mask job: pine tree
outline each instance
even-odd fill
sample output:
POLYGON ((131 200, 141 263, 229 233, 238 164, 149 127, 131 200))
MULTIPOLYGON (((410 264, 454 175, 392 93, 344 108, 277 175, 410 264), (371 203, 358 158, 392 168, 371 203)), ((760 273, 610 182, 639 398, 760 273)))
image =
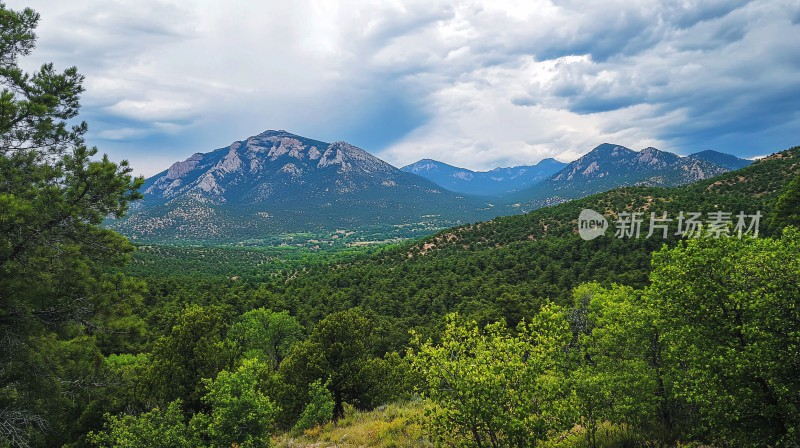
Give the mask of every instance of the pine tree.
MULTIPOLYGON (((33 73, 27 73, 18 66, 19 59, 30 54, 35 46, 39 15, 31 9, 15 11, 0 3, 0 155, 0 340, 0 444, 56 443, 78 411, 85 378, 64 379, 69 372, 57 365, 58 361, 45 355, 61 342, 96 332, 104 324, 98 316, 112 316, 99 310, 113 308, 127 284, 121 276, 109 273, 109 269, 124 263, 133 249, 126 239, 99 226, 107 216, 123 216, 130 201, 141 197, 137 191, 143 180, 132 178, 127 162, 113 163, 105 156, 97 160, 97 148, 87 147, 84 138, 88 128, 85 122, 72 125, 79 111, 83 77, 74 66, 59 73, 49 62, 33 73)), ((92 342, 81 345, 92 351, 92 342)), ((75 375, 91 376, 90 370, 75 375)))

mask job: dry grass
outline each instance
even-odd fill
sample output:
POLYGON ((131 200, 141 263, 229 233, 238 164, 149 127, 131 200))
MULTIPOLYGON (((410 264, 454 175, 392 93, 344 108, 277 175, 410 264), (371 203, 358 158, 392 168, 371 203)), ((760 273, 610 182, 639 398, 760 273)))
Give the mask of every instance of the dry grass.
MULTIPOLYGON (((300 436, 289 433, 280 434, 272 438, 273 446, 280 448, 357 448, 366 447, 397 448, 430 448, 434 446, 425 433, 424 422, 425 401, 415 401, 390 404, 368 412, 357 411, 350 407, 346 409, 346 417, 336 424, 330 423, 307 430, 300 436)), ((603 422, 597 432, 597 446, 604 448, 641 447, 661 446, 657 443, 648 441, 635 429, 625 425, 603 422)), ((539 444, 543 448, 589 448, 586 428, 576 424, 572 429, 551 435, 550 439, 539 444)), ((678 448, 714 448, 710 446, 694 443, 678 443, 674 446, 678 448)), ((461 446, 455 441, 439 443, 439 446, 461 446)))
POLYGON ((282 448, 333 448, 377 447, 394 448, 429 447, 433 446, 424 435, 422 424, 424 413, 424 403, 419 401, 386 405, 369 412, 357 411, 351 408, 346 409, 345 417, 336 424, 330 423, 305 431, 303 435, 297 436, 287 433, 281 434, 272 439, 275 447, 282 448))

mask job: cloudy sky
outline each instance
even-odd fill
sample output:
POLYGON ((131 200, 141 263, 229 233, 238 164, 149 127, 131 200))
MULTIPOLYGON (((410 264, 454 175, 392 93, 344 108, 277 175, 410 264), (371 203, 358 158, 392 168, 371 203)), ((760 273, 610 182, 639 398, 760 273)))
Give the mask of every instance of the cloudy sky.
POLYGON ((426 157, 473 169, 534 163, 548 156, 569 162, 604 141, 639 149, 649 146, 684 154, 711 148, 749 158, 800 145, 800 2, 793 0, 736 1, 536 0, 437 1, 229 0, 6 0, 8 8, 32 7, 41 14, 38 49, 24 63, 29 69, 49 60, 64 68, 75 64, 86 77, 82 117, 91 127, 90 142, 115 159, 128 159, 139 174, 152 175, 196 152, 207 152, 271 128, 326 141, 348 140, 399 167, 426 157))

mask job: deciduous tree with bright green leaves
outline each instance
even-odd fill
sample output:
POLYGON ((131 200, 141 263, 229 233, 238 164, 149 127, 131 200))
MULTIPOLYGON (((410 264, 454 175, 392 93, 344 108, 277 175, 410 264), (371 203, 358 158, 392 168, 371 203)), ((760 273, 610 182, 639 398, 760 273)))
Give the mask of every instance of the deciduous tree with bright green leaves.
POLYGON ((434 436, 445 444, 460 440, 470 440, 476 447, 534 447, 550 433, 568 428, 576 417, 572 413, 574 397, 568 390, 566 372, 568 347, 572 338, 567 318, 562 308, 547 305, 528 323, 522 322, 514 335, 501 323, 491 324, 481 331, 475 322, 464 322, 454 315, 449 316, 441 343, 414 341, 419 348, 412 353, 414 365, 424 379, 423 394, 431 400, 433 406, 428 411, 430 427, 434 436))
POLYGON ((573 367, 569 369, 569 382, 576 395, 575 405, 587 433, 587 441, 590 447, 597 447, 597 432, 604 423, 609 422, 635 428, 641 428, 645 422, 657 421, 658 411, 666 399, 663 389, 663 380, 659 360, 660 343, 651 311, 641 299, 641 292, 628 287, 617 286, 607 289, 595 283, 578 286, 574 291, 575 307, 573 313, 573 329, 576 335, 573 359, 573 367))
POLYGON ((330 421, 333 414, 334 403, 334 399, 326 384, 323 384, 321 380, 315 380, 309 387, 309 402, 305 407, 297 422, 292 429, 293 432, 299 433, 330 421))
POLYGON ((701 421, 689 433, 698 438, 723 445, 745 447, 768 446, 795 446, 800 436, 800 316, 800 234, 796 228, 787 228, 780 239, 728 238, 724 239, 702 238, 686 242, 672 249, 663 249, 653 255, 652 285, 645 293, 653 308, 659 310, 657 323, 666 347, 664 355, 671 368, 670 374, 674 379, 674 395, 697 407, 701 421))
POLYGON ((238 353, 247 358, 260 358, 268 362, 276 372, 280 364, 288 354, 293 344, 300 340, 303 329, 299 322, 287 312, 274 312, 268 309, 259 308, 243 314, 231 327, 227 334, 227 338, 238 353))
POLYGON ((207 391, 202 400, 211 407, 207 416, 200 414, 194 417, 193 427, 204 428, 213 447, 225 448, 235 446, 245 448, 266 447, 270 446, 270 435, 274 427, 275 414, 280 411, 274 403, 262 390, 263 379, 272 369, 257 359, 249 359, 244 361, 240 367, 233 372, 221 371, 216 379, 206 381, 207 391))
POLYGON ((130 448, 150 447, 157 448, 172 448, 204 445, 197 432, 192 429, 185 421, 180 400, 175 400, 163 408, 155 408, 139 415, 125 414, 114 416, 109 415, 102 431, 93 432, 89 434, 89 441, 92 446, 101 447, 130 448))

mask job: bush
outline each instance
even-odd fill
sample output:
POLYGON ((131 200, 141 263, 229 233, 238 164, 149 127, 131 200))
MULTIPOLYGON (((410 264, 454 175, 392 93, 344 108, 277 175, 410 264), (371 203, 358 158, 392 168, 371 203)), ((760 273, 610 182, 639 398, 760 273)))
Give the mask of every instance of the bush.
POLYGON ((261 372, 269 367, 254 360, 245 360, 242 366, 234 372, 222 371, 213 382, 209 382, 209 391, 203 398, 204 402, 211 406, 211 414, 206 418, 208 435, 214 446, 230 447, 235 445, 241 447, 266 447, 270 445, 270 433, 273 428, 275 415, 278 411, 276 405, 259 389, 259 380, 261 372))
POLYGON ((156 408, 137 416, 132 415, 108 416, 102 432, 89 434, 89 441, 94 446, 111 446, 119 448, 135 448, 146 446, 157 448, 161 447, 198 446, 200 443, 190 429, 185 423, 180 399, 170 403, 165 410, 156 408))
POLYGON ((327 387, 327 384, 322 384, 321 380, 317 380, 310 385, 309 394, 309 402, 305 407, 299 419, 293 428, 293 432, 299 433, 312 428, 323 424, 331 420, 333 415, 334 403, 333 396, 327 387))

